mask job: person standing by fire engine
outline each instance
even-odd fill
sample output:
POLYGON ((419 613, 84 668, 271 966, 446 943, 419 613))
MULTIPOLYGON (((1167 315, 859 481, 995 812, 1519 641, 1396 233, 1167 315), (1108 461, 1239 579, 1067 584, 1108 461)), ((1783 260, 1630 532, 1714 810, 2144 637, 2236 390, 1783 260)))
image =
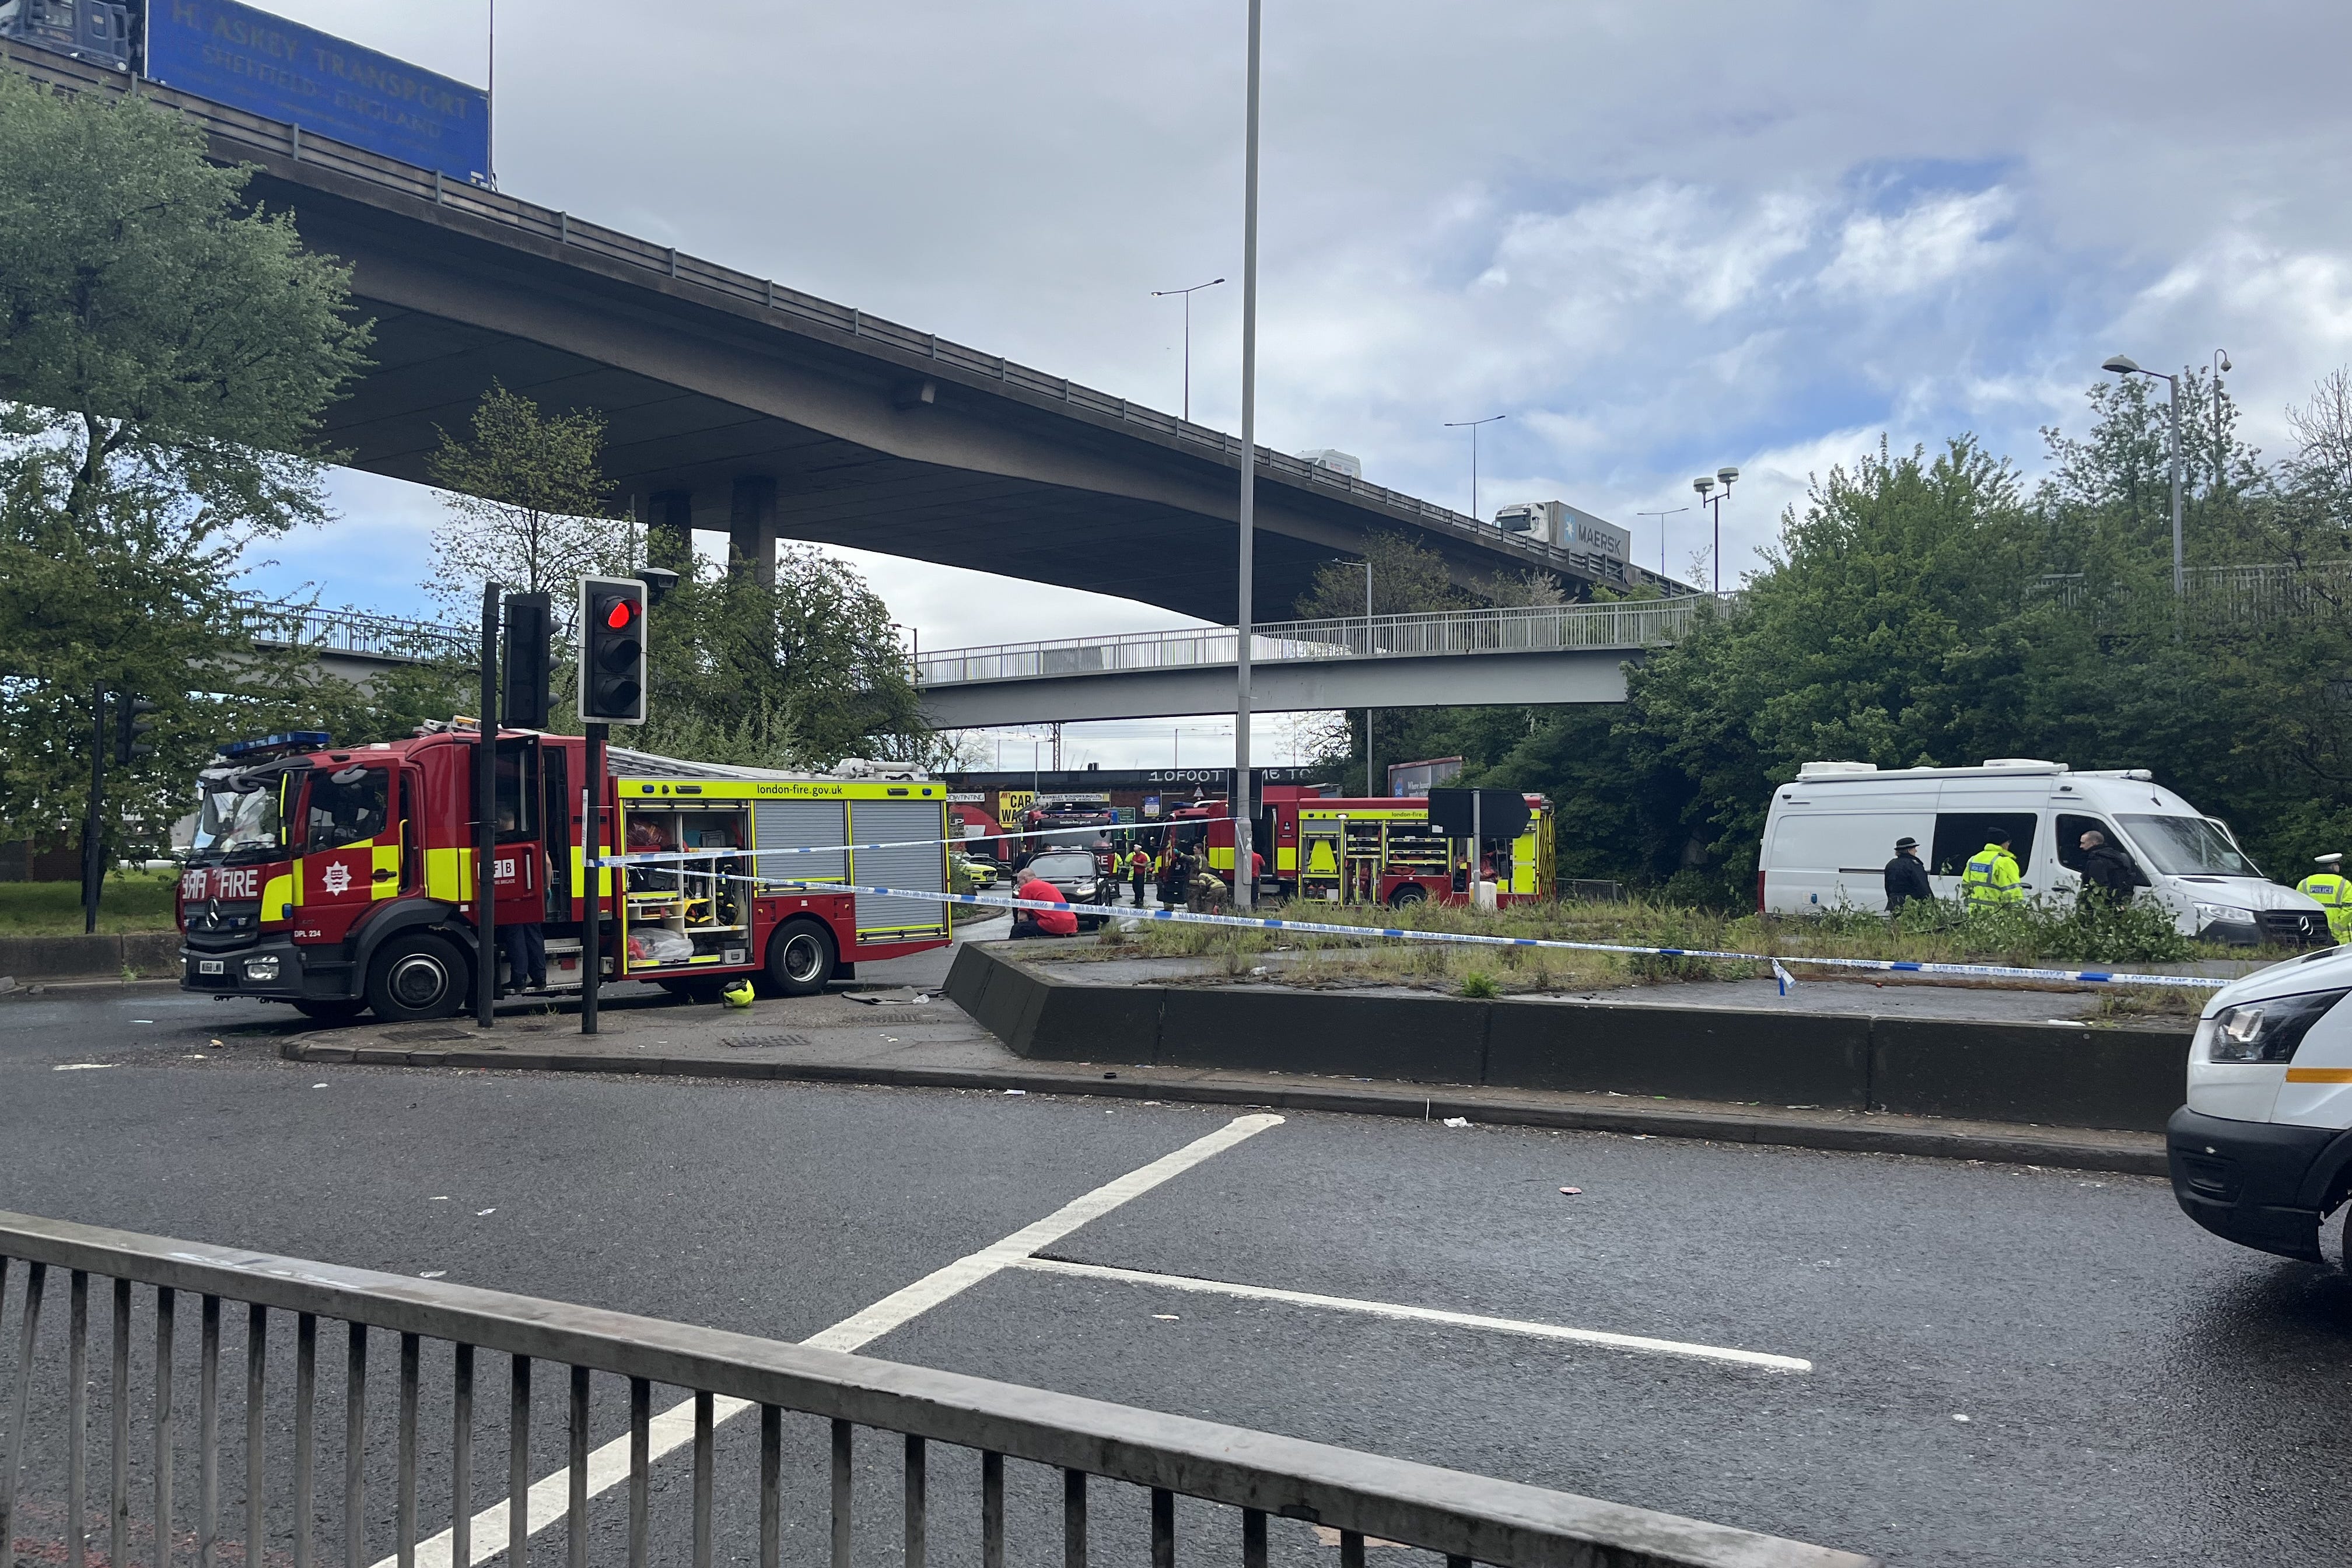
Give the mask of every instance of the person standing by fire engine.
POLYGON ((1127 861, 1136 907, 1142 908, 1146 902, 1145 889, 1152 875, 1153 864, 1150 853, 1139 843, 1128 854, 1127 861))
MULTIPOLYGON (((522 991, 545 991, 547 984, 543 914, 535 910, 532 918, 518 919, 501 914, 496 924, 496 942, 508 964, 507 986, 499 994, 522 991)), ((513 878, 518 885, 540 890, 545 889, 544 862, 539 844, 528 839, 501 845, 501 857, 511 852, 517 862, 513 878), (527 868, 520 863, 526 855, 538 863, 527 868)), ((499 837, 502 841, 516 831, 517 815, 511 806, 500 806, 498 819, 499 837)))

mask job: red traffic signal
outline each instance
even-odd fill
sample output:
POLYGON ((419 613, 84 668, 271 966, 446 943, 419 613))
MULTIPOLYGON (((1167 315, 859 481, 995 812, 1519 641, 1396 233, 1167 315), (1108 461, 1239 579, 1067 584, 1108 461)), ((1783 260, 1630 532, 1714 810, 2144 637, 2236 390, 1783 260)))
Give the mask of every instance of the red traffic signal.
POLYGON ((583 722, 641 724, 646 718, 646 689, 647 677, 645 643, 646 584, 635 579, 583 578, 580 582, 581 634, 578 675, 578 712, 583 722))

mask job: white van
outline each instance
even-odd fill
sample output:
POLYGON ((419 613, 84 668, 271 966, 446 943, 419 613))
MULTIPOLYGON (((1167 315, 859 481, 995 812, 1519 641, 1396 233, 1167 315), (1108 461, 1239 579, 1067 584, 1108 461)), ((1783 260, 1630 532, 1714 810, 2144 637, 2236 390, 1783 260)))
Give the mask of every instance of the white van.
POLYGON ((1957 898, 1967 861, 2001 833, 2010 836, 2027 897, 2073 901, 2079 890, 2082 833, 2095 827, 2133 859, 2152 898, 2173 913, 2180 931, 2207 942, 2312 946, 2329 942, 2325 910, 2306 896, 2267 880, 2225 826, 2156 784, 2146 770, 2075 771, 2055 762, 1995 758, 1980 766, 1883 771, 1869 763, 1818 762, 1802 764, 1797 779, 1775 789, 1759 858, 1759 907, 1763 912, 1802 913, 1843 907, 1884 910, 1883 870, 1899 837, 1914 837, 1938 897, 1957 898))
POLYGON ((2187 1074, 2187 1104, 2171 1118, 2167 1140, 2176 1199, 2190 1216, 2219 1236, 2252 1247, 2321 1262, 2320 1226, 2352 1194, 2352 948, 2338 948, 2265 968, 2217 992, 2205 1008, 2191 1046, 2187 1074))

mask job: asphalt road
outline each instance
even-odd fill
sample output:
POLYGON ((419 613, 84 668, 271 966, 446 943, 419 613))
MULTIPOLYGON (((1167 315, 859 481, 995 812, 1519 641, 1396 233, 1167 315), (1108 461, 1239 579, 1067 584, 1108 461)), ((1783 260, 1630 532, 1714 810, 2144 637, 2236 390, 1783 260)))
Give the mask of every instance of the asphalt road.
MULTIPOLYGON (((1614 1136, 1297 1115, 1066 1237, 1047 1256, 1167 1279, 1003 1272, 869 1344, 867 1352, 1446 1464, 1927 1564, 2335 1563, 2352 1556, 2352 1280, 2234 1248, 2191 1227, 2158 1180, 1614 1136), (1178 1288, 1185 1277, 1802 1357, 1811 1371, 1780 1371, 1178 1288)), ((271 1055, 285 1013, 141 987, 0 1000, 0 1207, 560 1298, 788 1339, 806 1336, 1230 1121, 1227 1110, 972 1093, 292 1066, 271 1055)), ((18 1547, 26 1562, 53 1561, 59 1517, 47 1394, 37 1404, 18 1547)), ((896 1455, 862 1440, 860 1561, 884 1562, 896 1539, 896 1455)), ((751 1560, 748 1431, 738 1422, 720 1440, 720 1560, 751 1560)), ((970 1561, 971 1465, 957 1454, 936 1466, 933 1560, 970 1561)), ((1057 1561, 1046 1479, 1015 1471, 1014 1561, 1057 1561)), ((503 1496, 505 1372, 483 1372, 477 1506, 503 1496)), ((1103 1498, 1097 1561, 1140 1558, 1141 1500, 1103 1498)), ((1185 1510, 1186 1562, 1230 1559, 1230 1521, 1185 1510)), ((817 1502, 823 1433, 790 1428, 795 1500, 817 1502)), ((340 1432, 341 1331, 321 1331, 321 1432, 340 1432)), ((532 1441, 541 1474, 562 1455, 560 1383, 547 1380, 532 1441)), ((320 1562, 339 1560, 340 1459, 320 1480, 320 1562)), ((435 1399, 447 1352, 427 1351, 426 1475, 441 1475, 435 1399)), ((620 1493, 595 1507, 592 1560, 619 1556, 620 1493)), ((786 1560, 820 1561, 824 1523, 795 1511, 786 1560)), ((1337 1554, 1287 1526, 1277 1557, 1328 1564, 1337 1554)), ((624 1430, 618 1391, 599 1388, 595 1439, 624 1430)), ((183 1431, 181 1528, 193 1518, 192 1414, 183 1431)), ((0 1365, 13 1370, 20 1275, 13 1276, 0 1365)), ((372 1547, 389 1521, 388 1471, 373 1482, 372 1547)), ((657 1507, 682 1509, 685 1467, 670 1460, 657 1507)), ((392 1347, 376 1336, 380 1447, 392 1347)), ((237 1534, 239 1471, 225 1466, 226 1513, 237 1534)), ((561 1523, 535 1554, 560 1561, 561 1523)), ((64 1316, 54 1288, 45 1344, 64 1316)))

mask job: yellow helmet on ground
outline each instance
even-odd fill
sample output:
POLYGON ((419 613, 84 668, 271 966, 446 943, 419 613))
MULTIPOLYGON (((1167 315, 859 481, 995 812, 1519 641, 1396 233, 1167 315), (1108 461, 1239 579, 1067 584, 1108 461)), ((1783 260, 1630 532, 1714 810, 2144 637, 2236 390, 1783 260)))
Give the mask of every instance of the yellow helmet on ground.
POLYGON ((720 992, 721 1000, 729 1006, 734 1008, 749 1008, 752 1004, 755 993, 752 984, 749 979, 739 978, 727 984, 720 992))

